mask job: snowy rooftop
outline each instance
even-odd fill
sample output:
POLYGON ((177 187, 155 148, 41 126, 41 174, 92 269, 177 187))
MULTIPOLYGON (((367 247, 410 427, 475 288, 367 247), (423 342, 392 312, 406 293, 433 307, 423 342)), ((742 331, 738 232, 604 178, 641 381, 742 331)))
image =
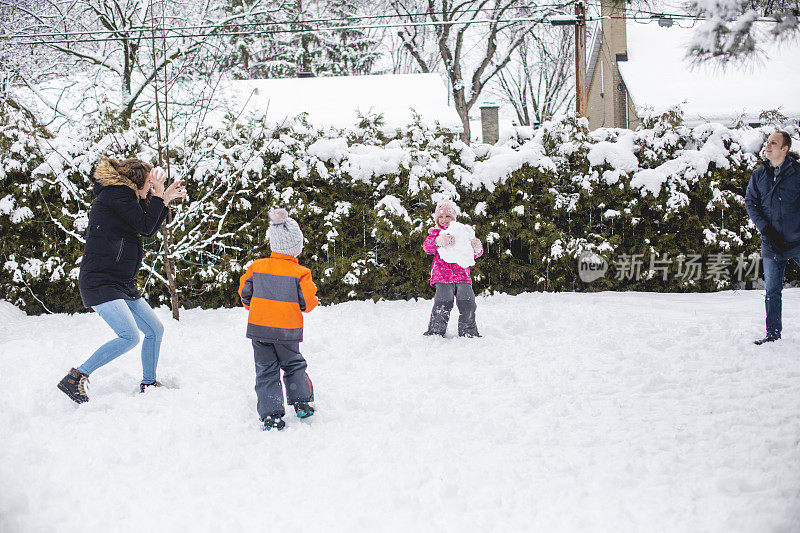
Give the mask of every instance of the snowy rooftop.
POLYGON ((639 107, 651 107, 660 112, 673 105, 682 103, 686 121, 690 124, 704 121, 733 122, 743 113, 748 122, 758 122, 758 116, 763 110, 779 108, 782 113, 791 118, 800 117, 800 101, 797 97, 800 84, 800 42, 794 41, 778 44, 768 42, 758 60, 746 65, 731 65, 724 69, 708 63, 694 68, 685 57, 688 43, 692 40, 693 28, 661 27, 655 22, 645 23, 629 21, 627 25, 628 61, 619 63, 619 67, 634 103, 639 107))
POLYGON ((390 130, 405 127, 413 121, 412 109, 422 117, 423 122, 431 126, 438 122, 445 128, 460 132, 463 128, 455 108, 448 105, 448 89, 439 74, 407 74, 403 75, 389 75, 241 80, 228 82, 222 91, 233 105, 246 106, 246 111, 267 112, 267 119, 277 121, 306 112, 311 123, 340 128, 353 127, 358 121, 357 113, 380 113, 384 115, 385 129, 390 130))

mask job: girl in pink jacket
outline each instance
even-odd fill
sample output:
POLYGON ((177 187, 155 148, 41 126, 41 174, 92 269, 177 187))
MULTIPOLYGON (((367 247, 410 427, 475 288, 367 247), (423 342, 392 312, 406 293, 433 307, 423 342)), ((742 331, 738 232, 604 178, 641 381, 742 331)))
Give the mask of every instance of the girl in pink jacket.
MULTIPOLYGON (((458 264, 445 262, 439 255, 439 248, 452 246, 456 240, 448 233, 441 234, 458 216, 459 209, 452 201, 444 200, 437 204, 434 215, 436 226, 430 230, 423 246, 425 252, 434 256, 431 271, 430 285, 437 287, 428 328, 424 335, 437 335, 444 336, 454 299, 459 310, 458 336, 479 337, 475 317, 476 305, 469 268, 465 269, 458 264)), ((475 259, 483 254, 482 242, 474 237, 471 241, 475 259)))

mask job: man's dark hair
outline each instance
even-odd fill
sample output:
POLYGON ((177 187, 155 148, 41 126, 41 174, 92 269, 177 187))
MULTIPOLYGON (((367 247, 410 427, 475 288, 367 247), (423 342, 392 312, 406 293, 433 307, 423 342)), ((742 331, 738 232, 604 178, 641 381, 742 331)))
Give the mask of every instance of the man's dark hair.
POLYGON ((782 146, 787 146, 790 151, 791 149, 792 141, 791 136, 787 132, 779 130, 779 131, 775 132, 782 136, 783 141, 782 146))

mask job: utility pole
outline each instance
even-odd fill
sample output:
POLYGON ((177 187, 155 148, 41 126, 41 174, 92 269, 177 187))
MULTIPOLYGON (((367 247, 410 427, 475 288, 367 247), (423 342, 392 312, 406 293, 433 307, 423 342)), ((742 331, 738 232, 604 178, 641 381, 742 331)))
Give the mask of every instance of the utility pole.
POLYGON ((575 87, 576 115, 579 117, 587 117, 586 86, 586 10, 584 1, 578 1, 575 6, 576 23, 575 24, 575 87))
POLYGON ((586 63, 586 10, 584 0, 579 0, 575 5, 575 19, 563 16, 555 17, 549 21, 552 26, 574 26, 575 30, 575 89, 576 115, 579 117, 587 117, 586 63))

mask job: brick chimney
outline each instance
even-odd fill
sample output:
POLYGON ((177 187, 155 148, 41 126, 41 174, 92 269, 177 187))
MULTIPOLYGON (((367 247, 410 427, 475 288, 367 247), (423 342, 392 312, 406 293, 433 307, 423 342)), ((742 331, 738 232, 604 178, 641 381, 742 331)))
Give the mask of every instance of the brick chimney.
POLYGON ((499 138, 499 106, 488 102, 487 104, 480 106, 481 115, 482 137, 482 142, 486 144, 495 144, 499 138))

